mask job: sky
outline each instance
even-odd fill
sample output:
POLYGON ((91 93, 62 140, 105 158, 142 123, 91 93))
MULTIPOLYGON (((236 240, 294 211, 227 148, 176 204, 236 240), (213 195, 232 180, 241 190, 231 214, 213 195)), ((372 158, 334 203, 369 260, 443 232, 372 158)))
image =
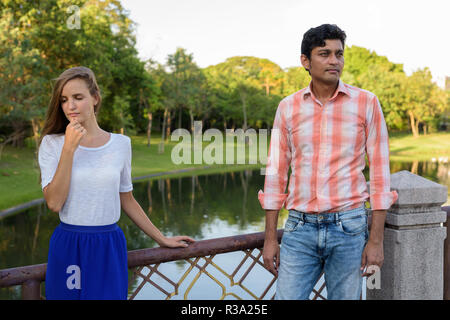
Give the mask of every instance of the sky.
POLYGON ((252 56, 269 59, 284 68, 300 65, 300 50, 303 34, 310 28, 326 23, 336 24, 348 34, 346 44, 360 46, 387 57, 391 62, 403 64, 405 72, 409 75, 416 70, 428 67, 432 72, 433 80, 443 87, 445 82, 445 76, 450 76, 450 0, 444 0, 339 0, 202 0, 121 0, 122 5, 136 25, 136 38, 139 57, 143 59, 151 58, 161 63, 166 63, 167 55, 174 53, 177 47, 182 47, 192 54, 197 65, 202 68, 222 62, 233 56, 252 56))

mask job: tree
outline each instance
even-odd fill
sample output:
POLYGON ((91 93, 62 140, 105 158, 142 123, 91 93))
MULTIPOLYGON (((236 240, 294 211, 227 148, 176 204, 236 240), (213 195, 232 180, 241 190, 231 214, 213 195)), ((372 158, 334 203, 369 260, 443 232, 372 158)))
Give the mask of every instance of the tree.
POLYGON ((360 82, 359 77, 371 71, 374 66, 384 65, 386 72, 400 73, 404 72, 402 64, 396 64, 389 61, 387 57, 378 55, 375 51, 371 51, 365 48, 356 46, 347 47, 347 45, 344 51, 345 65, 343 75, 350 74, 353 80, 352 85, 358 86, 358 87, 362 86, 360 82))
POLYGON ((308 72, 302 67, 290 67, 285 70, 284 75, 284 80, 283 95, 286 96, 291 94, 299 90, 308 86, 311 78, 308 72))
POLYGON ((428 131, 430 126, 438 119, 440 115, 444 113, 447 107, 443 90, 439 89, 437 85, 432 82, 432 76, 430 70, 427 68, 416 70, 408 79, 407 92, 407 111, 410 121, 411 129, 414 137, 419 137, 419 126, 421 123, 425 135, 428 131))
POLYGON ((170 75, 167 79, 168 88, 167 93, 172 99, 178 112, 178 127, 182 128, 182 120, 183 110, 187 110, 190 117, 191 128, 193 128, 194 114, 201 113, 200 102, 201 87, 204 77, 200 69, 193 60, 193 55, 187 53, 185 49, 181 48, 178 48, 174 54, 168 56, 166 65, 170 75))
POLYGON ((147 76, 145 81, 140 89, 140 107, 144 116, 148 120, 147 127, 147 146, 150 147, 151 141, 152 124, 153 118, 153 114, 162 108, 162 94, 161 87, 163 79, 159 75, 164 72, 161 65, 150 59, 148 59, 146 66, 147 76))
POLYGON ((21 133, 20 137, 21 141, 30 135, 28 128, 32 128, 36 137, 40 128, 51 93, 51 79, 55 78, 64 70, 74 66, 82 65, 91 68, 95 73, 102 92, 102 108, 99 115, 99 122, 106 130, 120 130, 117 121, 117 106, 124 107, 121 113, 124 118, 120 123, 132 125, 128 115, 138 118, 139 96, 140 83, 145 77, 144 63, 138 59, 135 47, 134 26, 118 0, 70 0, 29 1, 21 0, 13 1, 1 0, 0 5, 0 22, 2 26, 0 33, 1 49, 0 66, 1 70, 0 83, 2 90, 2 104, 5 114, 0 125, 0 132, 10 131, 11 126, 17 126, 14 130, 21 133), (70 28, 68 23, 73 15, 78 15, 80 23, 75 29, 70 28), (73 12, 66 11, 71 5, 78 9, 73 12))
POLYGON ((1 117, 0 126, 0 153, 5 144, 10 143, 15 146, 22 146, 31 126, 32 134, 37 144, 39 126, 38 119, 43 116, 44 111, 41 107, 45 102, 46 92, 49 88, 46 82, 45 76, 48 70, 38 49, 33 47, 27 36, 29 27, 26 18, 16 21, 13 12, 10 8, 2 8, 0 22, 0 82, 2 89, 0 93, 0 113, 1 117))
POLYGON ((208 79, 214 81, 219 81, 221 90, 227 94, 215 95, 225 103, 220 104, 226 109, 221 114, 230 114, 236 124, 241 124, 245 131, 250 123, 256 123, 256 116, 262 108, 276 109, 276 105, 269 105, 260 101, 271 101, 270 95, 275 94, 280 94, 283 89, 284 74, 282 70, 279 66, 267 59, 261 59, 256 57, 246 56, 238 56, 229 58, 224 62, 216 65, 208 67, 208 79), (236 112, 235 105, 240 105, 241 110, 240 115, 236 112), (263 94, 268 98, 264 100, 256 96, 263 94))

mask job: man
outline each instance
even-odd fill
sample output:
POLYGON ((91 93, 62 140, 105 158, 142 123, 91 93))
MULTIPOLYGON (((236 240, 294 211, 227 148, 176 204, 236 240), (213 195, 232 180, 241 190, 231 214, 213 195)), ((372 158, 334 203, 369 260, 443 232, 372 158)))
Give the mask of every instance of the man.
POLYGON ((272 133, 264 190, 259 192, 259 200, 266 213, 266 226, 263 256, 265 267, 278 276, 276 299, 308 299, 322 271, 324 271, 328 299, 360 299, 363 277, 369 274, 363 270, 375 270, 383 265, 383 235, 387 209, 396 201, 398 194, 390 191, 389 150, 387 129, 379 101, 373 93, 343 83, 340 78, 344 65, 344 50, 346 34, 335 25, 325 24, 305 32, 301 48, 301 64, 312 75, 309 86, 283 99, 277 108, 272 133), (284 204, 289 211, 280 248, 277 239, 277 227, 278 213, 284 204), (370 195, 363 174, 366 153, 370 170, 370 195), (365 203, 369 198, 372 212, 372 222, 369 236, 365 203), (287 194, 285 192, 289 167, 291 172, 287 194))

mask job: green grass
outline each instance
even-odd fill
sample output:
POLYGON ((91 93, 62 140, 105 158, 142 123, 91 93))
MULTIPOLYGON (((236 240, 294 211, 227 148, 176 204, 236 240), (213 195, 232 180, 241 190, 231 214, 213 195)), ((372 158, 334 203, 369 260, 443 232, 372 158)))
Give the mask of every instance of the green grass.
POLYGON ((415 160, 424 161, 429 161, 433 158, 446 157, 450 157, 450 133, 440 132, 442 133, 435 133, 427 135, 422 135, 415 139, 411 134, 402 134, 391 136, 390 141, 390 158, 394 161, 411 161, 415 160))
MULTIPOLYGON (((34 147, 30 141, 26 147, 19 149, 8 146, 4 148, 0 164, 0 211, 35 199, 42 198, 42 193, 39 181, 39 170, 35 158, 34 147)), ((132 177, 139 177, 166 172, 176 171, 191 168, 197 173, 205 174, 217 173, 260 167, 260 165, 231 165, 185 164, 177 165, 172 162, 171 157, 172 148, 178 143, 170 141, 165 147, 165 153, 158 153, 159 136, 153 135, 150 148, 146 147, 146 136, 132 136, 133 157, 132 164, 132 177)), ((391 160, 398 161, 428 161, 435 157, 450 156, 450 133, 436 133, 415 138, 408 134, 401 134, 391 135, 390 142, 391 160)), ((192 171, 178 172, 169 176, 173 177, 192 175, 192 171)), ((204 146, 209 145, 209 142, 204 142, 204 146)), ((160 175, 154 178, 164 177, 160 175)))

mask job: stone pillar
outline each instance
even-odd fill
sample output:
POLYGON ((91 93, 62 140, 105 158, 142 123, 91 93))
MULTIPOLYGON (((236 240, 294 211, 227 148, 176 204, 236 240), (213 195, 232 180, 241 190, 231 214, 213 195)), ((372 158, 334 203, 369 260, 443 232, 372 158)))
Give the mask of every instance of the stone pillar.
POLYGON ((387 299, 391 300, 416 299, 443 299, 444 243, 446 236, 446 228, 442 225, 446 220, 446 213, 441 209, 441 205, 447 201, 447 187, 406 171, 401 171, 391 175, 391 189, 397 191, 399 196, 396 202, 387 213, 384 238, 384 263, 380 272, 380 289, 367 289, 367 300, 387 299))

